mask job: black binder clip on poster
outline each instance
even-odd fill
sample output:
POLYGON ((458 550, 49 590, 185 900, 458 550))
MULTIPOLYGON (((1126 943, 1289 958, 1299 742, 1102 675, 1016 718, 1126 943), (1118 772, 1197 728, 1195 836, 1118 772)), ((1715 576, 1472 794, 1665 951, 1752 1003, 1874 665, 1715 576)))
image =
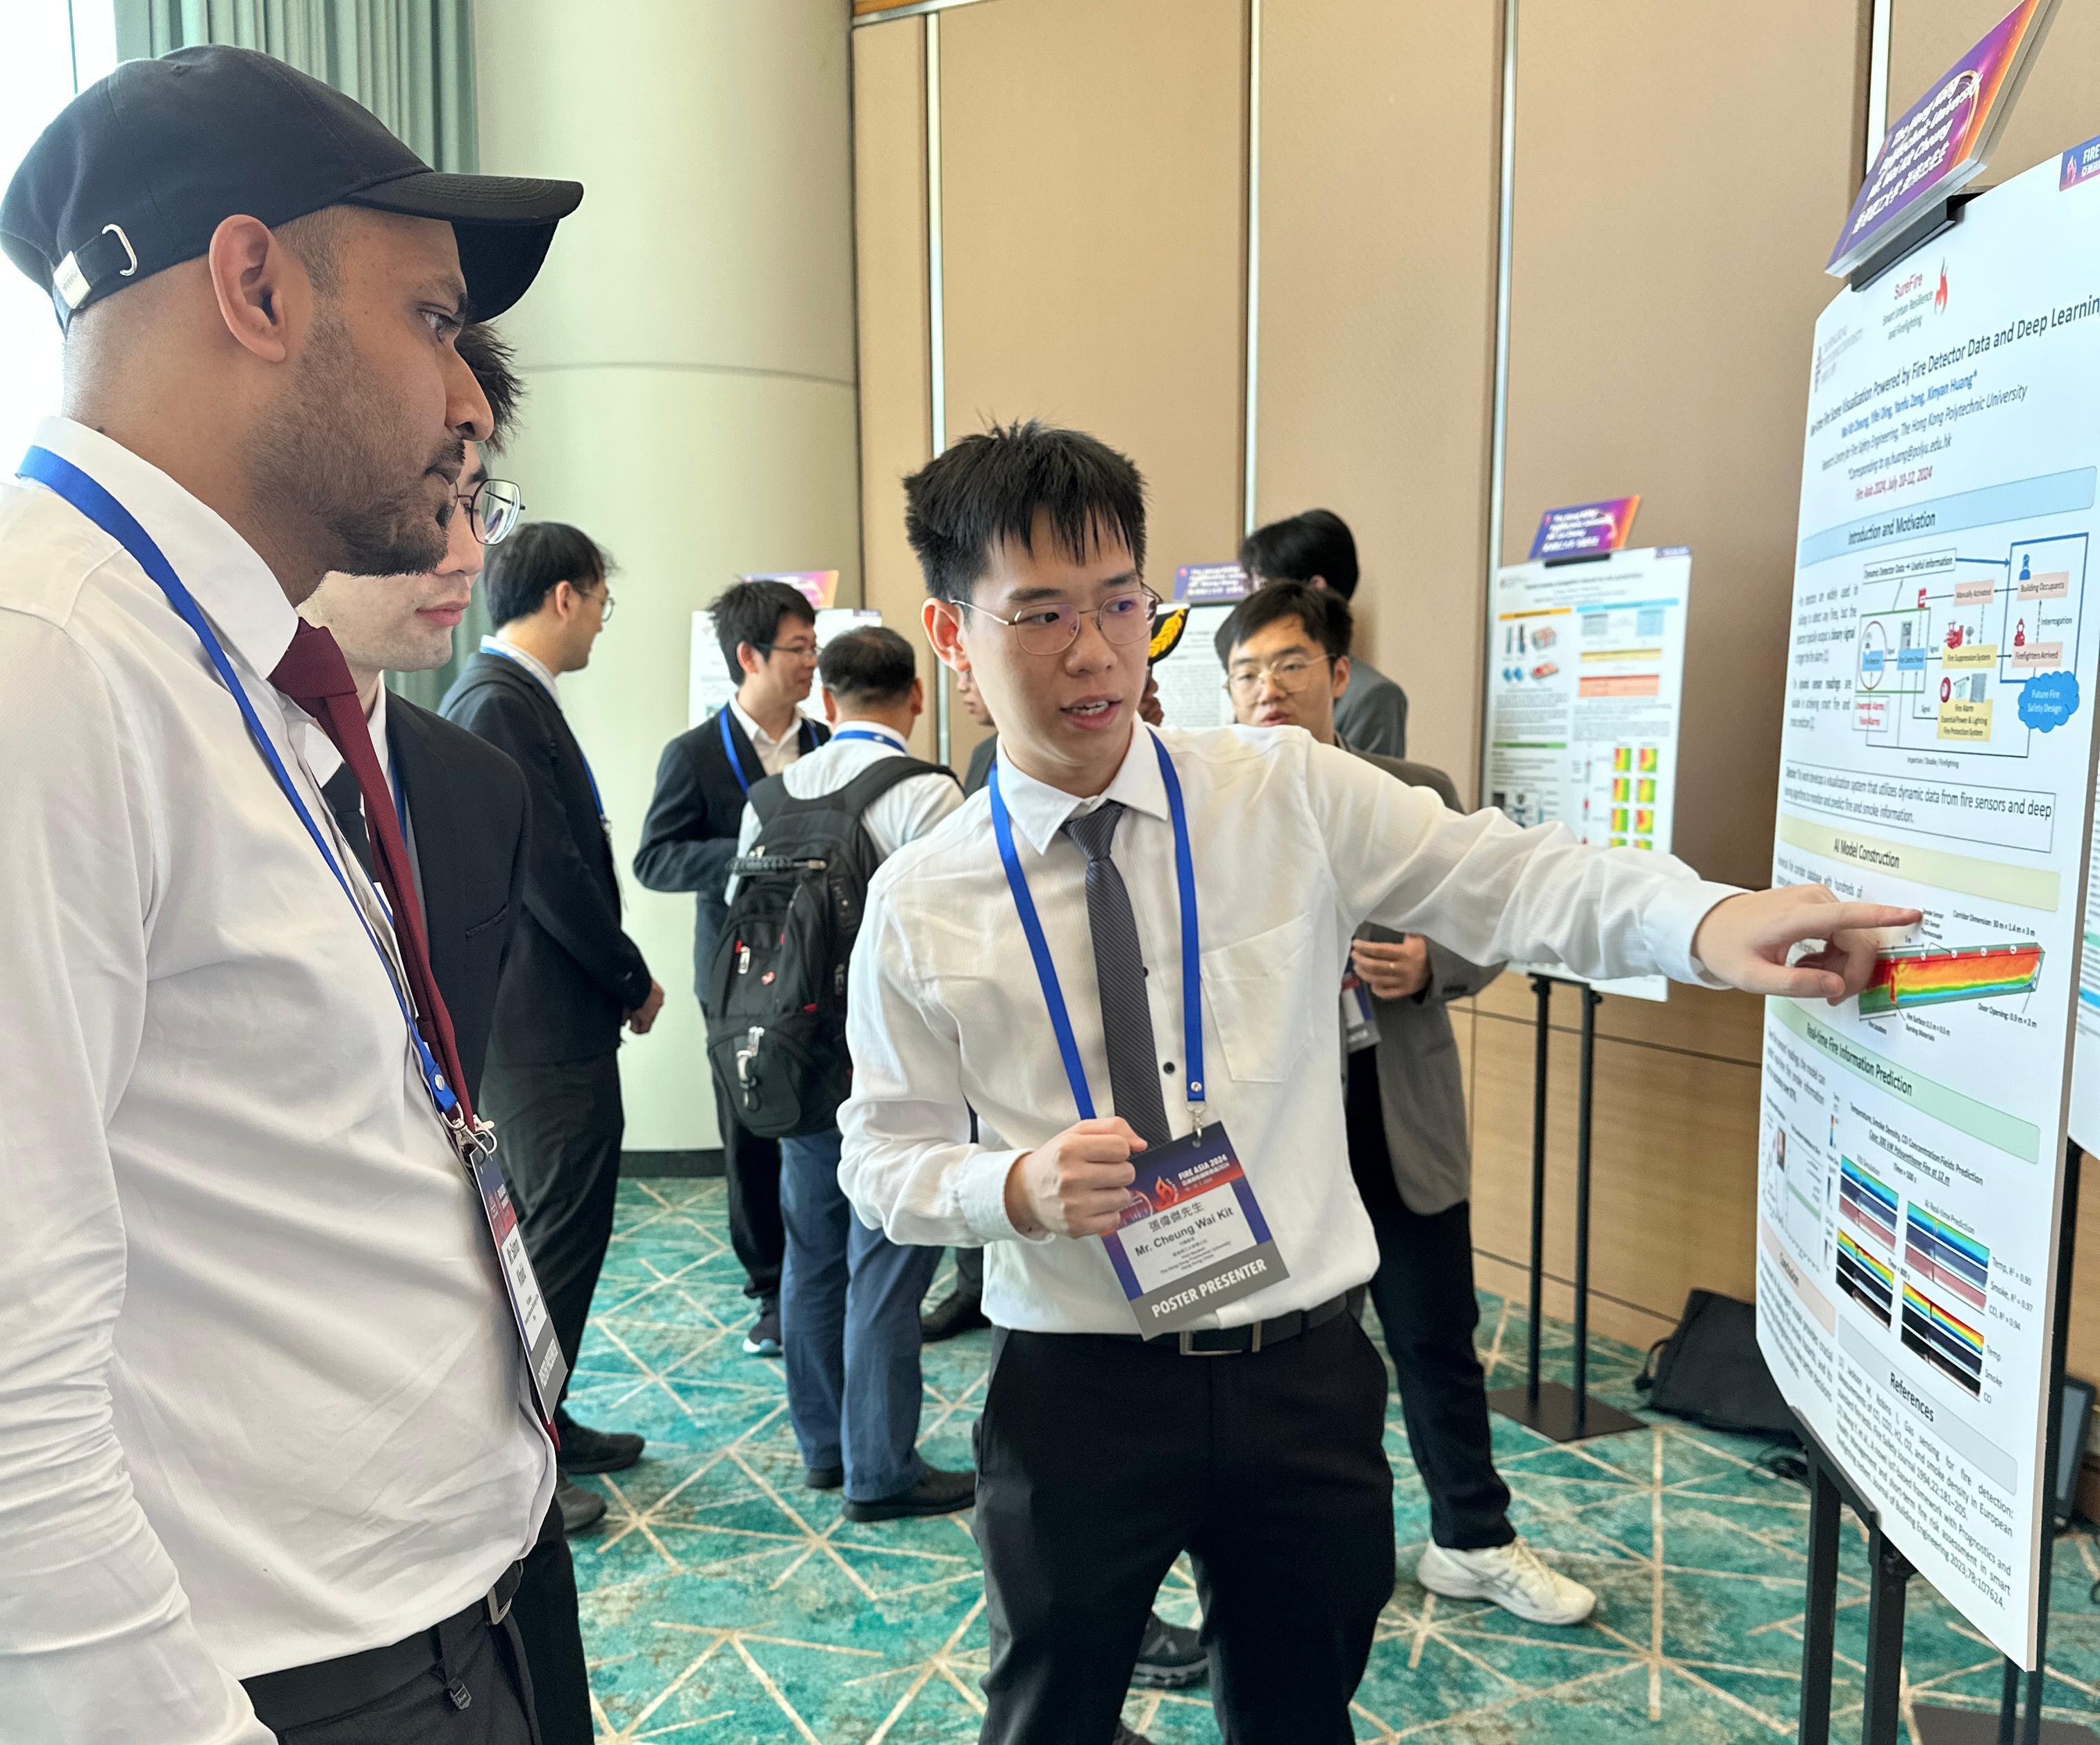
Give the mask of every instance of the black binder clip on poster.
POLYGON ((1530 977, 1538 1002, 1534 1082, 1529 1264, 1529 1304, 1525 1381, 1489 1393, 1489 1408, 1551 1441, 1564 1443, 1643 1428, 1642 1420, 1590 1397, 1587 1375, 1594 1073, 1596 1011, 1604 997, 1587 984, 1536 973, 1530 977), (1556 982, 1577 989, 1582 1004, 1576 1178, 1573 1386, 1542 1380, 1542 1289, 1547 1137, 1548 1078, 1553 989, 1556 982))

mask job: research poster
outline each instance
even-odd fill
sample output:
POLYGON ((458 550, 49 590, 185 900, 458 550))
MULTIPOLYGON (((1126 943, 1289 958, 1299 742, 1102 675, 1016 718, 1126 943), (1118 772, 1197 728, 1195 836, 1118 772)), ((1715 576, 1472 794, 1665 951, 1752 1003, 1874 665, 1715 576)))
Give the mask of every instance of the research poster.
POLYGON ((1878 1511, 1895 1543, 1993 1645, 2032 1666, 2037 1554, 2049 1489, 2042 1465, 2061 1175, 2090 818, 2097 627, 2088 624, 2100 427, 2100 183, 2060 190, 2054 161, 1972 202, 1957 227, 1861 291, 1841 292, 1816 325, 1805 448, 1772 882, 1822 881, 1842 896, 1921 908, 1917 936, 1885 953, 1865 993, 1844 1004, 1767 1002, 1761 1117, 1758 1289, 1759 1343, 1788 1401, 1878 1511))
POLYGON ((1226 685, 1226 672, 1215 650, 1216 634, 1234 610, 1233 602, 1190 605, 1189 624, 1176 648, 1154 667, 1166 724, 1179 728, 1196 729, 1232 725, 1234 716, 1226 685))
MULTIPOLYGON (((1488 627, 1484 800, 1522 825, 1562 822, 1587 844, 1646 853, 1670 853, 1674 818, 1685 631, 1692 575, 1688 549, 1639 549, 1573 563, 1529 562, 1502 568, 1497 578, 1488 627)), ((1667 998, 1667 979, 1657 976, 1596 982, 1599 990, 1659 1001, 1667 998)), ((1559 964, 1528 964, 1512 968, 1580 980, 1559 964)))

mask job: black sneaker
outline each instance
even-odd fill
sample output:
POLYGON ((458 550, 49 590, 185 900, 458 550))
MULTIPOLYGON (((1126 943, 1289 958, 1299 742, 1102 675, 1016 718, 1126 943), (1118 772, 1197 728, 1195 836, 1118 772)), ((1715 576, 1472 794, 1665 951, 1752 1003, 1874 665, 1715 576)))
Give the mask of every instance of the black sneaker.
POLYGON ((859 1522, 950 1514, 970 1506, 974 1503, 975 1475, 973 1471, 953 1471, 929 1467, 909 1490, 865 1503, 848 1498, 842 1506, 846 1518, 859 1522))
POLYGON ((580 1424, 568 1416, 564 1408, 558 1408, 554 1419, 560 1441, 557 1452, 558 1469, 565 1474, 602 1474, 624 1470, 639 1461, 646 1443, 640 1434, 602 1431, 580 1424))
POLYGON ((804 1487, 814 1492, 828 1492, 840 1489, 844 1483, 844 1468, 839 1465, 805 1468, 804 1487))
POLYGON ((1171 1625, 1154 1613, 1149 1617, 1131 1679, 1132 1686, 1142 1689, 1179 1690, 1203 1681, 1208 1672, 1207 1656, 1196 1630, 1171 1625))
POLYGON ((982 1311, 980 1298, 959 1291, 952 1293, 921 1317, 922 1339, 926 1342, 939 1342, 967 1332, 989 1327, 990 1324, 982 1311))
POLYGON ((554 1496, 555 1505, 559 1509, 565 1536, 575 1536, 597 1527, 607 1512, 607 1503, 602 1496, 563 1478, 558 1478, 554 1496))
POLYGON ((763 1303, 758 1317, 743 1342, 743 1351, 746 1355, 778 1358, 781 1354, 781 1318, 777 1300, 768 1300, 763 1303))

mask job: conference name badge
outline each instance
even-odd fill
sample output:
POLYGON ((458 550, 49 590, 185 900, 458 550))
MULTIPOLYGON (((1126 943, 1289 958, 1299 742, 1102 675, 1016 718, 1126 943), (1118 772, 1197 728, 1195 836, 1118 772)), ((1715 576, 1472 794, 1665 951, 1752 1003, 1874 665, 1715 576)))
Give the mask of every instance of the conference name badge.
POLYGON ((1190 1327, 1223 1307, 1286 1280, 1290 1275, 1224 1128, 1215 1123, 1172 1142, 1133 1155, 1136 1175, 1121 1227, 1102 1239, 1143 1336, 1148 1337, 1190 1327))
POLYGON ((565 1361, 527 1251, 505 1178, 492 1155, 483 1153, 470 1164, 499 1260, 499 1269, 527 1359, 527 1364, 542 1419, 551 1426, 567 1373, 565 1361))
POLYGON ((1352 970, 1344 973, 1341 990, 1342 1019, 1347 1052, 1352 1054, 1375 1047, 1380 1040, 1380 1030, 1375 1011, 1370 1002, 1370 990, 1352 970))

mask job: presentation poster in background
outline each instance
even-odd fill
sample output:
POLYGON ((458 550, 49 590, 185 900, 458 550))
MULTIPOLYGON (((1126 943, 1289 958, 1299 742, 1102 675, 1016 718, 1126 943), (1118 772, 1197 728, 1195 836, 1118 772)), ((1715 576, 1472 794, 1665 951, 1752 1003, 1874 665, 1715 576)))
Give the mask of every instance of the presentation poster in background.
POLYGON ((1789 1403, 1877 1510, 1894 1542, 1989 1641, 2026 1666, 2035 1659, 2036 1560, 2050 1490, 2041 1469, 2069 1061, 2078 977, 2093 754, 2093 696, 2100 627, 2090 622, 2100 399, 2100 182, 2061 191, 2054 161, 1971 203, 1957 227, 1863 290, 1841 293, 1817 323, 1804 464, 1772 882, 1824 882, 1841 896, 1921 908, 1925 923, 1854 1002, 1767 1002, 1762 1093, 1758 1287, 1759 1343, 1789 1403))
MULTIPOLYGON (((688 726, 699 725, 726 703, 739 689, 719 645, 712 613, 704 609, 693 613, 689 671, 688 726)), ((819 650, 840 631, 882 622, 878 610, 824 606, 816 609, 816 633, 819 650)), ((820 690, 814 686, 801 707, 810 718, 822 722, 823 716, 820 690)), ((835 578, 836 572, 822 572, 835 578)))
POLYGON ((1217 632, 1234 610, 1234 603, 1191 604, 1188 626, 1173 651, 1158 662, 1152 669, 1159 685, 1159 699, 1167 725, 1193 729, 1232 725, 1234 718, 1226 685, 1225 671, 1214 646, 1217 632))
MULTIPOLYGON (((1691 560, 1688 549, 1637 549, 1578 563, 1527 562, 1500 571, 1489 615, 1483 800, 1524 826, 1560 822, 1589 844, 1660 853, 1670 852, 1691 560)), ((1599 990, 1658 1001, 1667 998, 1667 978, 1654 976, 1598 982, 1599 990)), ((1531 964, 1511 967, 1579 980, 1560 965, 1531 964)))

